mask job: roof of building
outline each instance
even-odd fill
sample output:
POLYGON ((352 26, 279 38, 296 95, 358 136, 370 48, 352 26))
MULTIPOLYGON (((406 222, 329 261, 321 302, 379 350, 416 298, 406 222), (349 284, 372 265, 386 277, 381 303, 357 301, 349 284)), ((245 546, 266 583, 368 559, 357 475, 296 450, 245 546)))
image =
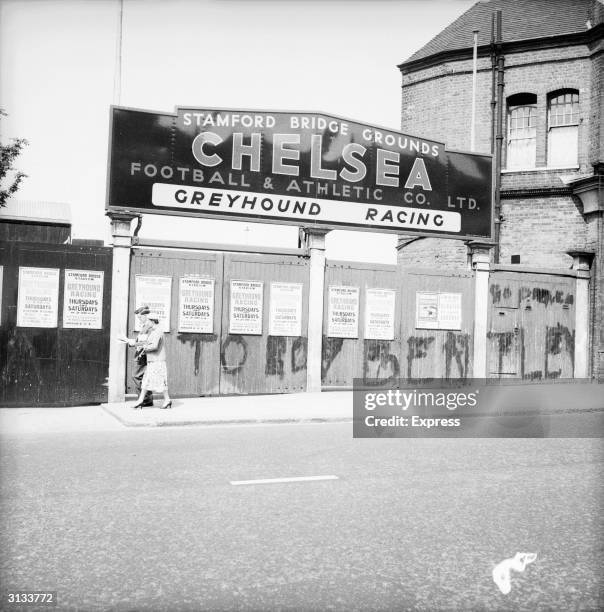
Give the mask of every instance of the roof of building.
POLYGON ((19 200, 10 198, 7 202, 5 207, 0 208, 0 221, 4 220, 34 222, 52 224, 71 225, 71 211, 69 203, 57 202, 19 200))
POLYGON ((493 12, 502 10, 502 37, 504 42, 522 41, 583 32, 604 21, 604 7, 603 0, 480 0, 403 63, 404 64, 423 59, 442 52, 469 48, 473 46, 473 31, 478 30, 478 46, 487 45, 491 43, 491 23, 493 12))

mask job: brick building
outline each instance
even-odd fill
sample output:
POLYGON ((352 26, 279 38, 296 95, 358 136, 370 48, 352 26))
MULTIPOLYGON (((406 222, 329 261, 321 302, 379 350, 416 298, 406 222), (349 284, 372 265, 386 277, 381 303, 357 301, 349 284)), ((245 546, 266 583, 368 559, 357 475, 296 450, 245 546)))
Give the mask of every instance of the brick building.
MULTIPOLYGON (((591 265, 592 373, 604 379, 604 336, 602 308, 604 294, 602 213, 604 208, 604 94, 602 81, 604 70, 604 4, 599 0, 481 0, 398 67, 402 74, 402 131, 446 142, 448 149, 469 151, 471 147, 471 123, 474 32, 478 30, 475 117, 475 152, 494 154, 495 178, 501 178, 495 192, 496 233, 490 261, 527 267, 568 269, 578 262, 591 265)), ((398 262, 404 266, 423 265, 455 267, 467 267, 467 247, 460 241, 399 237, 398 262)))

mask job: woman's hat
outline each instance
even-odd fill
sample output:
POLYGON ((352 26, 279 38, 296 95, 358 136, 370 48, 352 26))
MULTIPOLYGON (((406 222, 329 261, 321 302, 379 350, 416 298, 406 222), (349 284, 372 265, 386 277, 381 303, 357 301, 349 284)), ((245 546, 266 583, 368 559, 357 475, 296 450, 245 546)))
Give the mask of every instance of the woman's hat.
POLYGON ((150 313, 150 309, 148 305, 142 305, 133 312, 138 315, 147 315, 150 313))
POLYGON ((160 320, 159 314, 155 312, 150 312, 150 310, 147 314, 147 318, 150 320, 154 321, 155 323, 159 323, 159 318, 160 320))

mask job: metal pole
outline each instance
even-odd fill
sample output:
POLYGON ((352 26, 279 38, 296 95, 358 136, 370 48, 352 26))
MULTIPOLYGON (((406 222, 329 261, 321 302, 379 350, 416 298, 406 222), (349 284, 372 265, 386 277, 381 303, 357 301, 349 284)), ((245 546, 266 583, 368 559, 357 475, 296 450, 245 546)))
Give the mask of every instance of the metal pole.
POLYGON ((123 0, 119 0, 119 14, 117 42, 116 61, 114 80, 114 88, 113 103, 119 105, 121 101, 121 87, 122 55, 123 27, 123 0))
POLYGON ((503 142, 504 81, 505 61, 502 46, 503 42, 502 37, 502 11, 496 11, 496 40, 497 62, 497 106, 496 129, 495 172, 494 232, 495 245, 494 252, 494 263, 498 264, 500 260, 501 198, 500 194, 501 190, 501 174, 502 164, 503 142))
POLYGON ((472 84, 472 101, 471 120, 470 151, 475 152, 475 132, 476 110, 476 97, 477 75, 477 57, 478 35, 479 30, 474 30, 473 33, 474 40, 473 41, 473 61, 472 84))

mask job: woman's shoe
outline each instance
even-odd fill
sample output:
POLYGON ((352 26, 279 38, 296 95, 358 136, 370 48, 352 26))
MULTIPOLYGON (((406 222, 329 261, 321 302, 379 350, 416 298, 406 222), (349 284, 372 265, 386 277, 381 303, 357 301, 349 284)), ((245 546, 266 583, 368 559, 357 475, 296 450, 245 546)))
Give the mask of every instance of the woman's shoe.
POLYGON ((161 406, 161 409, 168 409, 172 407, 172 402, 171 400, 161 406))
POLYGON ((138 409, 139 407, 141 410, 144 404, 144 400, 138 402, 132 406, 132 409, 138 409))

